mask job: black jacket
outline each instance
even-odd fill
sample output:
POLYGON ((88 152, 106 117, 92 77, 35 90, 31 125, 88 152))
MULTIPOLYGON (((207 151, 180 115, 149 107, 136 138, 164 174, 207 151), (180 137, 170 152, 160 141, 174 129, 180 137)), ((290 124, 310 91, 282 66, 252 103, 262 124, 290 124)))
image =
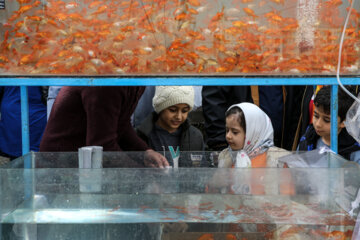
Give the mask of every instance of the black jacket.
MULTIPOLYGON (((338 154, 342 156, 346 159, 350 160, 350 156, 352 152, 359 151, 360 149, 360 145, 355 140, 355 139, 350 136, 347 131, 344 127, 339 134, 338 137, 338 154)), ((316 147, 317 142, 320 137, 316 132, 312 124, 308 126, 308 128, 304 135, 300 140, 298 151, 310 151, 316 149, 317 145, 316 147)))
MULTIPOLYGON (((189 120, 187 120, 181 125, 182 129, 180 144, 180 151, 184 151, 201 152, 204 150, 204 145, 203 136, 201 132, 196 128, 189 123, 189 120)), ((147 117, 142 123, 136 130, 137 134, 141 138, 147 143, 150 148, 153 148, 152 142, 150 140, 150 135, 154 128, 155 123, 158 118, 158 114, 154 112, 147 116, 147 117)), ((192 167, 192 162, 189 156, 185 156, 182 154, 180 154, 179 167, 192 167)), ((206 160, 204 155, 202 158, 201 166, 207 165, 206 160)))

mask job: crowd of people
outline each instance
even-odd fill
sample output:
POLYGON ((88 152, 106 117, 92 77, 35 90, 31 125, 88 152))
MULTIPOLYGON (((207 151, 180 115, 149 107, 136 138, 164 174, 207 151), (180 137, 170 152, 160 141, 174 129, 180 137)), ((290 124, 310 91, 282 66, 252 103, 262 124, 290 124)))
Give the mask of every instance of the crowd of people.
MULTIPOLYGON (((29 87, 30 151, 57 152, 75 151, 84 146, 102 146, 105 151, 145 151, 143 166, 164 168, 169 166, 192 167, 192 162, 182 156, 181 151, 221 151, 219 158, 219 167, 264 167, 267 149, 274 147, 292 151, 308 151, 322 147, 330 148, 330 86, 206 86, 202 87, 184 86, 130 87, 120 86, 116 87, 52 87, 48 89, 40 87, 29 87), (188 115, 194 108, 203 115, 203 128, 195 127, 188 115)), ((19 87, 0 87, 0 155, 11 160, 22 155, 21 150, 21 123, 19 87)), ((345 124, 346 114, 354 100, 339 88, 338 101, 338 144, 339 154, 351 161, 360 162, 360 144, 346 132, 345 124)), ((348 86, 349 91, 357 94, 357 86, 348 86)), ((201 166, 209 166, 208 159, 202 159, 201 166)))

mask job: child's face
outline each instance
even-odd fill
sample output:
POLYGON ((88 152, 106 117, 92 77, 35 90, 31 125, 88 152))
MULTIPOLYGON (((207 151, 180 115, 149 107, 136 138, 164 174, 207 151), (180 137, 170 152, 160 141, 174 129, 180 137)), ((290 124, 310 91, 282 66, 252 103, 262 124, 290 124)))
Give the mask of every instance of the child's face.
POLYGON ((188 116, 190 109, 189 105, 185 104, 177 104, 167 108, 160 112, 157 122, 158 125, 169 132, 174 132, 178 129, 180 125, 184 123, 188 116))
MULTIPOLYGON (((322 107, 316 107, 315 105, 314 110, 313 121, 313 125, 317 134, 324 140, 325 140, 325 143, 329 144, 330 138, 330 134, 331 126, 330 122, 331 118, 331 115, 324 112, 322 107)), ((338 122, 338 134, 344 126, 344 121, 340 123, 340 117, 337 118, 338 122)))
POLYGON ((243 128, 240 125, 238 121, 238 116, 234 114, 227 116, 226 119, 226 140, 233 151, 234 150, 239 150, 243 149, 245 140, 245 132, 243 128))

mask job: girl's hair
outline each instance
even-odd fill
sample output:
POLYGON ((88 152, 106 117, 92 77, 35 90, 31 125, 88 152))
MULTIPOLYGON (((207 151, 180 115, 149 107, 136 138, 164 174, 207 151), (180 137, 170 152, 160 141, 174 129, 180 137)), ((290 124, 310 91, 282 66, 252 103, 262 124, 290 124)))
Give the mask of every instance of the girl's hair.
POLYGON ((228 110, 225 114, 226 118, 230 116, 231 115, 237 115, 237 119, 239 123, 240 127, 242 127, 245 133, 246 133, 246 125, 244 112, 241 109, 241 108, 235 106, 228 110))

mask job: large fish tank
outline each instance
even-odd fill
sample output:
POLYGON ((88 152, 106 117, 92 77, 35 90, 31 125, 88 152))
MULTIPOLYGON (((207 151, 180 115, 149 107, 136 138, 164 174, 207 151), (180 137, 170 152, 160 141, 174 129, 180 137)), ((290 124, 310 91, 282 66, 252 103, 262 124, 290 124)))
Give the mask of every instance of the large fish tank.
POLYGON ((214 167, 198 168, 202 158, 208 161, 212 167, 216 164, 217 153, 211 152, 199 153, 187 152, 180 155, 191 160, 193 168, 162 169, 140 168, 144 157, 143 153, 127 152, 103 152, 102 168, 78 168, 78 153, 30 153, 7 164, 0 167, 0 221, 1 239, 88 239, 156 239, 160 240, 173 239, 339 239, 351 239, 356 223, 357 209, 353 207, 360 185, 360 173, 358 164, 347 161, 337 155, 330 153, 322 153, 320 158, 289 153, 280 153, 272 159, 269 168, 235 169, 219 169, 214 167), (284 168, 298 162, 309 166, 284 168), (313 168, 312 163, 318 166, 313 168))
MULTIPOLYGON (((345 0, 192 0, 130 0, 126 1, 54 0, 0 0, 0 75, 24 75, 28 76, 41 75, 88 75, 95 76, 118 75, 207 75, 334 75, 337 68, 340 37, 350 3, 345 0)), ((360 34, 359 29, 360 3, 356 1, 351 12, 342 47, 341 66, 340 73, 346 75, 358 75, 360 71, 360 34)))

